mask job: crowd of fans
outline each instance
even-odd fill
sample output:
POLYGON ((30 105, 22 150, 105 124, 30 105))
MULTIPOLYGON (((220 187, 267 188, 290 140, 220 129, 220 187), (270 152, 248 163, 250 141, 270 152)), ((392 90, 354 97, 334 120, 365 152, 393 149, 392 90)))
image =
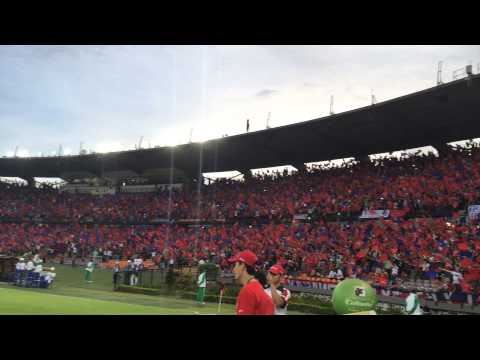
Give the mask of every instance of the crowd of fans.
POLYGON ((243 182, 223 180, 204 187, 200 193, 188 189, 159 192, 155 194, 118 194, 99 197, 26 187, 11 189, 0 187, 0 218, 9 219, 0 225, 0 253, 21 254, 30 252, 39 253, 45 258, 52 256, 89 257, 94 251, 107 260, 140 256, 145 259, 153 259, 160 267, 173 262, 178 265, 195 265, 202 259, 214 262, 225 268, 231 255, 245 249, 255 251, 264 267, 280 262, 290 275, 343 278, 352 277, 366 279, 385 289, 413 279, 438 281, 438 292, 446 301, 462 294, 474 303, 478 297, 480 274, 480 230, 475 221, 466 221, 464 212, 468 205, 480 203, 480 148, 471 145, 467 147, 444 149, 439 157, 433 154, 379 159, 364 163, 351 160, 333 168, 313 167, 293 173, 266 173, 248 178, 243 182), (234 221, 234 225, 219 225, 190 227, 178 225, 119 225, 132 220, 148 223, 152 219, 165 218, 169 215, 176 220, 188 218, 215 219, 258 218, 250 226, 234 221), (366 210, 403 210, 402 215, 384 219, 331 222, 324 219, 327 214, 360 213, 366 210), (309 224, 292 221, 297 214, 309 214, 314 218, 309 224), (62 220, 67 224, 46 224, 50 220, 62 220), (92 226, 79 223, 87 218, 93 221, 92 226), (104 222, 119 223, 110 226, 104 222))
POLYGON ((150 194, 119 194, 96 197, 84 194, 60 193, 56 190, 40 189, 25 187, 14 189, 0 188, 0 217, 18 219, 62 220, 72 222, 88 219, 94 222, 115 222, 126 221, 147 222, 151 220, 164 218, 179 219, 220 219, 246 217, 271 220, 291 220, 294 215, 315 211, 320 214, 357 213, 365 209, 403 209, 414 212, 428 212, 447 208, 451 211, 456 212, 479 200, 480 176, 480 150, 476 147, 468 149, 446 150, 439 158, 433 154, 422 156, 404 156, 400 158, 386 158, 364 163, 353 160, 346 162, 336 168, 311 167, 294 173, 267 173, 249 178, 244 181, 220 181, 204 187, 200 192, 186 188, 182 190, 159 190, 154 197, 150 194))
POLYGON ((333 277, 340 280, 346 277, 362 278, 385 288, 406 281, 418 279, 436 281, 458 272, 446 293, 475 294, 478 290, 480 275, 480 228, 476 225, 465 225, 449 223, 445 218, 427 219, 422 218, 409 220, 372 220, 348 223, 329 223, 321 221, 311 224, 273 224, 250 226, 229 226, 221 225, 192 228, 180 226, 125 226, 101 225, 97 226, 65 225, 0 224, 0 252, 14 254, 37 252, 45 259, 60 256, 84 258, 96 254, 105 260, 132 258, 136 256, 153 260, 161 268, 173 263, 179 266, 195 265, 201 260, 207 260, 218 264, 223 268, 229 268, 228 259, 235 253, 244 249, 251 249, 258 254, 260 263, 266 268, 276 263, 282 264, 290 275, 299 276, 305 274, 314 277, 333 277))

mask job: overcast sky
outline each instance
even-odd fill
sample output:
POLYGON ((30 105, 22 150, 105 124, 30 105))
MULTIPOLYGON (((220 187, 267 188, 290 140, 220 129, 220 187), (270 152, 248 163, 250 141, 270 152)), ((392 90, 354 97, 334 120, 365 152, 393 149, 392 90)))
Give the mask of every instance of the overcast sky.
POLYGON ((251 131, 265 129, 267 113, 271 112, 271 127, 304 121, 328 115, 331 93, 335 98, 334 110, 338 113, 370 104, 371 89, 379 102, 436 85, 437 61, 443 61, 443 81, 452 81, 452 71, 473 62, 475 74, 480 58, 480 46, 0 46, 0 156, 12 155, 15 147, 19 147, 19 155, 53 154, 61 144, 65 153, 78 153, 81 141, 84 148, 100 152, 133 149, 143 135, 143 147, 173 145, 188 142, 193 127, 192 141, 198 141, 245 132, 245 119, 250 118, 251 131))

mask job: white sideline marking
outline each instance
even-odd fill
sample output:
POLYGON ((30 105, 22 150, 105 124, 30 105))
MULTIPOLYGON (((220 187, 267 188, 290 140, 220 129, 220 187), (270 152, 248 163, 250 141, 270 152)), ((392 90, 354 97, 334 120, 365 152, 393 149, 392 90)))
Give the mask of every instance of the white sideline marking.
POLYGON ((194 314, 197 315, 218 315, 216 314, 202 314, 198 312, 194 311, 194 314))

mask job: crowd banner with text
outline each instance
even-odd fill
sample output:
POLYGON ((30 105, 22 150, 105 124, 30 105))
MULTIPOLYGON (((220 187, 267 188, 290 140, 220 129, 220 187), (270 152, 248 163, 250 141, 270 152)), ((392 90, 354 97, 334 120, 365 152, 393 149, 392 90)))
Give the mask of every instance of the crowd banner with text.
POLYGON ((390 214, 390 211, 388 210, 363 210, 362 213, 359 218, 362 219, 373 219, 384 218, 388 218, 390 214))
POLYGON ((468 216, 469 220, 478 220, 480 212, 480 205, 470 205, 468 208, 468 216))

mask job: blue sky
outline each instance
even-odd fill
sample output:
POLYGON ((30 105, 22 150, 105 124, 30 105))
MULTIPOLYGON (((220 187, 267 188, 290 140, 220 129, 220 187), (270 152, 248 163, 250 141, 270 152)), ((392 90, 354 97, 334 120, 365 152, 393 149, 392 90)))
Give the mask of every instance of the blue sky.
POLYGON ((250 119, 251 131, 265 129, 267 113, 271 111, 271 127, 285 125, 328 115, 330 93, 335 95, 335 113, 368 105, 372 88, 378 102, 430 87, 436 84, 437 61, 443 61, 443 81, 452 81, 452 71, 473 62, 475 74, 480 58, 480 46, 0 46, 0 156, 11 155, 17 145, 21 156, 56 153, 60 144, 65 153, 78 153, 81 141, 84 148, 100 152, 133 149, 143 135, 143 147, 173 145, 188 142, 193 127, 192 141, 198 141, 244 132, 246 118, 250 119))

